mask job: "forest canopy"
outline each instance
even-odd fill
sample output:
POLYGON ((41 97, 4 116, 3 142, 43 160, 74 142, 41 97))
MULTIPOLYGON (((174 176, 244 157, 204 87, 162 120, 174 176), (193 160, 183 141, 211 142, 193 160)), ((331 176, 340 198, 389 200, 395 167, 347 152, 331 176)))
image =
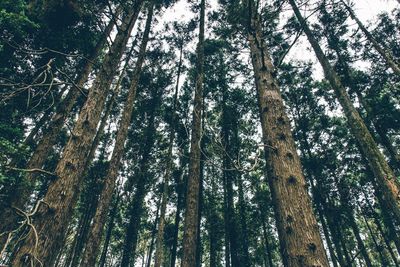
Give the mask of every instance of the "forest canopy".
POLYGON ((400 0, 261 0, 1 0, 0 6, 0 266, 62 266, 223 267, 301 267, 400 266, 400 0))

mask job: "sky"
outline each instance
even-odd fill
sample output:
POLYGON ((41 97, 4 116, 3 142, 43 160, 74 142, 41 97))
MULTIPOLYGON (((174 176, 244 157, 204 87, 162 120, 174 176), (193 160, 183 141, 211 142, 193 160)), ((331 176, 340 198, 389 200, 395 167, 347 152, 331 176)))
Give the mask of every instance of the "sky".
MULTIPOLYGON (((389 12, 395 8, 400 6, 397 0, 356 0, 351 2, 355 4, 353 9, 358 17, 364 24, 368 26, 369 22, 375 18, 379 14, 385 11, 389 11, 389 12)), ((302 60, 306 59, 313 61, 315 66, 315 70, 314 75, 316 79, 322 78, 322 70, 317 61, 311 49, 305 49, 310 47, 306 38, 302 36, 288 54, 284 61, 295 60, 302 60)), ((195 15, 190 11, 189 7, 190 5, 187 0, 179 0, 173 7, 166 10, 160 20, 165 22, 177 20, 183 20, 187 21, 195 15)), ((216 8, 218 4, 218 0, 206 0, 206 3, 209 5, 208 10, 216 8)), ((369 66, 360 62, 358 67, 365 68, 369 66)), ((291 15, 291 10, 289 7, 288 15, 291 15)), ((269 0, 265 0, 262 2, 266 2, 269 0)))

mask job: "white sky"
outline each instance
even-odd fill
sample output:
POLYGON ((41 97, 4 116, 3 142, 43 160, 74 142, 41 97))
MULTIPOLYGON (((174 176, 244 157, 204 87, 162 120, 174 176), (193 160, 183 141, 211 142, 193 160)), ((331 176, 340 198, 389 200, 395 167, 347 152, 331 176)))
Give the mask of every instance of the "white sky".
MULTIPOLYGON (((359 19, 367 26, 370 21, 374 20, 379 13, 386 11, 390 11, 399 6, 397 0, 352 0, 355 3, 354 10, 359 19)), ((292 60, 312 60, 315 64, 315 73, 314 71, 315 78, 322 78, 322 71, 312 50, 310 49, 304 49, 310 46, 305 36, 302 36, 291 50, 285 59, 285 61, 292 60)), ((187 21, 196 15, 191 12, 189 7, 190 5, 187 0, 180 0, 172 7, 165 11, 160 20, 162 22, 166 22, 177 20, 182 21, 187 21)), ((218 0, 206 0, 206 3, 209 5, 207 9, 208 12, 218 6, 218 0)), ((368 64, 359 63, 359 68, 368 67, 368 64)), ((292 12, 288 4, 289 12, 292 12)))

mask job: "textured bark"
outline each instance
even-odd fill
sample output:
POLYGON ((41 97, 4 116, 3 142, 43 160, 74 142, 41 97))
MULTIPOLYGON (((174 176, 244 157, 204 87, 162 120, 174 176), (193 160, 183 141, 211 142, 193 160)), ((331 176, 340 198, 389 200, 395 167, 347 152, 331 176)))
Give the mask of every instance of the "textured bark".
POLYGON ((400 76, 400 67, 393 57, 392 53, 388 50, 382 47, 379 43, 366 28, 356 15, 349 5, 346 4, 345 1, 341 0, 339 1, 344 5, 346 9, 349 13, 352 19, 356 22, 358 26, 378 53, 379 53, 396 75, 400 76))
MULTIPOLYGON (((317 173, 320 168, 316 170, 313 168, 309 168, 309 182, 311 186, 311 189, 313 197, 313 201, 316 210, 318 214, 327 245, 333 266, 336 267, 338 266, 337 259, 338 259, 334 250, 331 238, 331 234, 329 230, 327 221, 325 218, 326 214, 324 213, 323 204, 322 204, 324 196, 322 194, 323 191, 320 183, 322 175, 321 173, 317 173)), ((303 130, 301 135, 302 139, 302 142, 300 142, 300 149, 304 157, 307 157, 308 160, 314 164, 319 164, 313 160, 314 158, 311 150, 311 146, 307 138, 305 129, 303 130)))
POLYGON ((312 32, 306 23, 295 3, 294 0, 289 0, 297 18, 301 25, 324 71, 326 78, 330 83, 342 108, 347 119, 348 124, 351 131, 360 145, 361 151, 365 156, 373 173, 377 179, 379 188, 381 188, 383 193, 383 198, 387 205, 395 214, 397 218, 400 218, 400 186, 392 171, 367 128, 359 114, 353 105, 348 94, 342 84, 339 77, 330 64, 318 43, 314 37, 312 32))
POLYGON ((132 8, 124 18, 123 22, 112 46, 105 58, 102 66, 89 92, 88 98, 81 110, 70 138, 64 149, 62 157, 57 165, 55 172, 58 177, 58 179, 51 183, 44 199, 36 215, 34 225, 38 234, 38 238, 36 238, 32 230, 19 249, 13 262, 13 266, 23 266, 31 262, 37 264, 38 260, 46 266, 52 266, 65 234, 66 229, 71 217, 79 194, 85 166, 85 159, 88 155, 93 139, 97 131, 97 128, 106 97, 109 92, 109 88, 124 50, 134 24, 135 12, 136 8, 132 8))
POLYGON ((123 110, 122 116, 118 125, 118 130, 116 135, 116 139, 105 181, 103 189, 100 195, 99 204, 94 217, 92 227, 89 236, 87 245, 82 260, 81 266, 94 266, 99 252, 100 244, 101 239, 106 217, 110 206, 118 174, 121 164, 121 160, 124 153, 124 148, 132 118, 132 114, 136 97, 136 93, 142 66, 145 58, 145 54, 149 36, 153 14, 153 3, 149 9, 145 29, 139 51, 139 54, 133 74, 128 94, 123 110))
POLYGON ((199 192, 200 186, 200 143, 202 132, 201 126, 203 89, 204 69, 204 32, 205 10, 205 0, 201 0, 200 7, 200 20, 199 41, 197 47, 196 81, 195 92, 192 127, 190 155, 188 184, 187 191, 185 217, 183 243, 183 256, 181 266, 184 267, 192 267, 196 266, 196 251, 198 235, 199 192))
POLYGON ((255 78, 265 152, 268 178, 275 212, 283 262, 285 266, 329 266, 324 249, 317 222, 312 209, 310 197, 307 192, 307 188, 301 165, 294 141, 291 133, 289 120, 286 113, 284 104, 276 81, 274 77, 275 73, 267 48, 261 33, 261 25, 253 1, 248 0, 249 21, 248 30, 248 38, 255 78))
POLYGON ((164 247, 163 249, 164 237, 165 219, 167 203, 168 199, 168 186, 170 178, 172 174, 173 166, 173 156, 172 152, 175 135, 175 131, 174 127, 176 118, 176 111, 178 94, 180 77, 182 69, 183 45, 183 39, 180 48, 180 53, 177 74, 177 79, 175 88, 174 99, 173 97, 172 119, 170 127, 169 138, 169 142, 166 171, 164 178, 163 185, 163 190, 161 204, 161 209, 157 235, 156 251, 154 267, 160 267, 162 264, 164 259, 163 255, 164 247))
MULTIPOLYGON (((66 119, 74 106, 81 92, 75 88, 71 88, 66 96, 61 102, 56 105, 56 109, 52 118, 47 127, 43 131, 43 136, 39 141, 34 151, 26 165, 26 169, 41 169, 57 139, 66 119)), ((19 185, 12 190, 12 195, 9 200, 9 205, 5 207, 0 207, 0 212, 5 215, 0 217, 0 233, 7 232, 16 228, 20 217, 12 207, 16 207, 24 210, 35 185, 36 181, 39 176, 37 173, 28 173, 25 178, 27 183, 19 185)), ((93 61, 97 58, 105 43, 108 35, 111 31, 114 25, 111 21, 106 28, 102 36, 93 51, 78 78, 76 84, 79 88, 83 88, 84 83, 86 82, 93 67, 93 61)), ((23 144, 29 144, 33 142, 33 139, 36 134, 50 116, 52 111, 50 108, 43 116, 25 140, 23 144)), ((0 238, 0 247, 3 246, 2 238, 0 238)))

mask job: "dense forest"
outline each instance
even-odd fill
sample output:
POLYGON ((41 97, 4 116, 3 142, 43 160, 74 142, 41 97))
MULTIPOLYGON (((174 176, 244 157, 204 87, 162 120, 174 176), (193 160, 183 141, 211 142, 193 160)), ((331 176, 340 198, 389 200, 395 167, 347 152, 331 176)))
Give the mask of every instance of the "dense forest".
POLYGON ((93 266, 182 267, 269 267, 278 266, 303 267, 400 266, 400 0, 370 0, 383 11, 364 19, 360 1, 337 0, 0 0, 0 266, 32 266, 89 267, 93 266))

